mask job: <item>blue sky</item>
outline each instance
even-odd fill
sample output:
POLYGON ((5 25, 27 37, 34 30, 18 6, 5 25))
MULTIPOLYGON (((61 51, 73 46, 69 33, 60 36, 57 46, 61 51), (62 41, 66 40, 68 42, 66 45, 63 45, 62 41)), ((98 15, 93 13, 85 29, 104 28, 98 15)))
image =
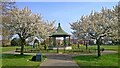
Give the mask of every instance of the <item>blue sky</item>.
POLYGON ((86 15, 90 14, 91 11, 94 10, 98 12, 100 11, 102 7, 105 7, 111 9, 113 8, 113 6, 117 5, 117 2, 16 2, 16 6, 21 9, 25 7, 27 7, 32 10, 33 13, 37 13, 42 15, 44 20, 53 21, 51 20, 56 20, 55 26, 58 26, 56 25, 60 22, 63 29, 70 34, 71 34, 71 31, 69 23, 75 22, 75 21, 79 20, 82 15, 86 15))

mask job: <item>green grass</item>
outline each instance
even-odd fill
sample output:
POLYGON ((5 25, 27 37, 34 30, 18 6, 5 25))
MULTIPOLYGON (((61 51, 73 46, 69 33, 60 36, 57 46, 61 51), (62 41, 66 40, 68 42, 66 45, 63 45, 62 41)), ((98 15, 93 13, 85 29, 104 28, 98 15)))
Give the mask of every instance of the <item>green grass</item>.
POLYGON ((12 47, 14 46, 10 47, 2 47, 2 52, 12 51, 16 49, 18 47, 12 47))
MULTIPOLYGON (((118 51, 118 45, 101 45, 100 48, 104 48, 105 50, 109 50, 118 51)), ((96 48, 97 50, 97 45, 92 45, 94 46, 89 46, 89 48, 91 48, 95 49, 96 48)))
POLYGON ((94 55, 80 56, 73 57, 73 58, 77 63, 78 65, 83 66, 118 66, 118 52, 117 54, 113 54, 103 55, 101 57, 97 57, 94 55))
MULTIPOLYGON (((102 45, 100 46, 101 50, 103 48, 106 50, 118 51, 118 46, 120 45, 102 45)), ((74 45, 72 46, 73 50, 84 50, 85 52, 86 48, 85 45, 80 46, 80 48, 77 47, 77 45, 74 45)), ((94 50, 97 49, 97 45, 88 45, 88 49, 90 50, 94 50)))
MULTIPOLYGON (((30 55, 20 55, 8 54, 4 54, 3 52, 11 51, 15 51, 17 47, 18 48, 22 48, 19 46, 12 46, 8 47, 0 47, 2 48, 2 54, 0 54, 0 61, 3 61, 1 62, 0 62, 0 66, 2 66, 4 68, 16 68, 17 65, 17 68, 20 67, 18 68, 23 68, 21 67, 26 68, 26 66, 29 68, 30 67, 31 68, 35 68, 39 67, 39 66, 41 62, 30 61, 30 59, 34 56, 30 55)), ((29 46, 25 46, 25 48, 27 48, 31 49, 33 47, 29 46)), ((44 55, 43 57, 43 61, 45 59, 44 55)))
MULTIPOLYGON (((15 68, 15 66, 17 66, 21 68, 20 66, 29 66, 30 68, 32 67, 32 68, 36 68, 39 67, 39 66, 41 62, 33 61, 30 60, 32 58, 32 55, 13 55, 13 54, 4 54, 2 55, 2 66, 6 68, 9 68, 10 66, 13 66, 15 68), (30 66, 32 66, 30 67, 30 66)), ((44 61, 45 57, 44 56, 42 58, 44 61)))
POLYGON ((0 68, 2 67, 2 60, 1 57, 2 59, 2 54, 0 54, 0 68))
MULTIPOLYGON (((19 46, 11 46, 7 47, 0 47, 2 48, 2 52, 13 51, 15 51, 17 47, 18 48, 22 48, 19 46)), ((23 48, 33 48, 30 46, 26 46, 23 48)))

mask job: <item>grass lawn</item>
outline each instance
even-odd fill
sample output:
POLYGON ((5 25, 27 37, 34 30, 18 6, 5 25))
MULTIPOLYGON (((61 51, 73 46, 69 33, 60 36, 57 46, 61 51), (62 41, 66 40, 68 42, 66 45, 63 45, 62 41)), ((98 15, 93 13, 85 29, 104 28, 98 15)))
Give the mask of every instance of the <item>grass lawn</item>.
MULTIPOLYGON (((118 51, 118 46, 120 45, 102 45, 100 46, 101 50, 103 48, 106 50, 118 51)), ((84 45, 80 45, 79 49, 77 46, 77 44, 76 44, 72 46, 73 50, 81 50, 85 51, 86 50, 86 46, 84 45)), ((93 50, 95 50, 96 49, 97 51, 97 45, 88 45, 88 49, 93 50)))
MULTIPOLYGON (((105 50, 109 50, 118 51, 118 46, 120 45, 101 45, 100 48, 104 48, 105 50)), ((92 45, 94 46, 89 46, 89 48, 93 48, 94 50, 96 48, 97 50, 97 45, 92 45)))
POLYGON ((0 68, 2 67, 2 60, 1 57, 2 59, 2 54, 0 54, 0 68))
MULTIPOLYGON (((13 51, 15 51, 17 47, 18 48, 22 48, 19 46, 11 46, 7 47, 0 47, 2 48, 2 52, 13 51)), ((23 48, 33 48, 30 46, 26 46, 23 48)))
POLYGON ((80 56, 73 57, 73 58, 77 63, 78 65, 83 66, 118 66, 118 53, 114 54, 102 55, 101 57, 97 57, 94 55, 80 56))
MULTIPOLYGON (((3 63, 0 62, 0 66, 2 66, 2 68, 16 68, 17 65, 17 68, 19 67, 20 68, 27 68, 25 67, 30 68, 35 68, 39 67, 39 66, 41 62, 31 61, 29 60, 34 56, 32 55, 21 55, 17 54, 19 55, 10 54, 6 54, 2 53, 1 55, 0 53, 0 61, 3 61, 1 62, 3 63)), ((13 46, 9 47, 0 47, 2 48, 2 52, 13 51, 17 50, 16 49, 16 48, 20 48, 20 46, 13 46)), ((31 48, 31 46, 25 46, 25 48, 31 48)), ((45 59, 44 55, 43 57, 43 61, 45 59)))
POLYGON ((14 46, 16 47, 10 46, 12 47, 2 47, 2 52, 12 51, 16 49, 18 47, 14 46))
MULTIPOLYGON (((32 58, 32 55, 13 55, 13 54, 4 54, 2 55, 2 66, 3 66, 3 68, 5 67, 5 68, 10 68, 11 67, 11 68, 16 68, 15 66, 17 66, 17 68, 20 67, 20 68, 26 68, 27 66, 28 68, 36 68, 39 67, 39 66, 41 62, 37 62, 37 61, 30 61, 31 58, 32 58), (12 67, 11 66, 12 66, 12 67)), ((46 58, 44 56, 42 57, 43 60, 46 58)))

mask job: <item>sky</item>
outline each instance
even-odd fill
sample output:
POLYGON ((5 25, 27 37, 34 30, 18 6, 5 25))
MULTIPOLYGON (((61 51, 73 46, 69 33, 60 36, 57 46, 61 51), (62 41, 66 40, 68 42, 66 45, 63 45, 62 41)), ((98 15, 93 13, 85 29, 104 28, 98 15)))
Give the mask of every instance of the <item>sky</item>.
POLYGON ((62 28, 63 28, 63 30, 70 34, 71 34, 70 23, 72 23, 78 20, 79 20, 82 15, 89 15, 92 10, 99 12, 100 12, 100 11, 102 7, 112 9, 113 7, 113 6, 117 5, 117 2, 16 2, 16 6, 21 9, 25 7, 27 7, 31 10, 32 10, 33 13, 40 14, 43 16, 43 20, 53 21, 53 20, 57 21, 55 23, 56 28, 59 22, 60 23, 62 28))
POLYGON ((27 1, 32 2, 118 2, 120 0, 9 0, 11 1, 24 2, 29 2, 27 1))

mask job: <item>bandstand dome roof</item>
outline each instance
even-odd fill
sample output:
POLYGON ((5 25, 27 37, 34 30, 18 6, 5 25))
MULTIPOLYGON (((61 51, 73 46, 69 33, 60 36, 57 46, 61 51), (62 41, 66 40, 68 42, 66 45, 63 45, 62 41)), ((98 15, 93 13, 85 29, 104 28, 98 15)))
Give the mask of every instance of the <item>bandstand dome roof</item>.
POLYGON ((50 35, 49 37, 59 37, 70 36, 70 35, 61 28, 60 23, 59 23, 57 28, 55 32, 50 35))

